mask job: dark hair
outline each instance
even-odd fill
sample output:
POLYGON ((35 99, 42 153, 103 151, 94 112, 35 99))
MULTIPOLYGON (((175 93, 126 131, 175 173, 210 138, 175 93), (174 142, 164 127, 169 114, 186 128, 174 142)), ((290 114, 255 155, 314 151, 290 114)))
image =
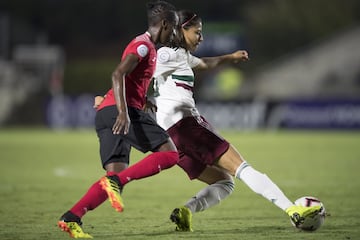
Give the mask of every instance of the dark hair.
POLYGON ((187 29, 198 24, 202 21, 200 17, 195 13, 191 11, 187 10, 181 10, 176 12, 179 18, 179 23, 176 38, 175 36, 169 44, 168 42, 168 47, 176 48, 179 47, 186 49, 186 42, 184 37, 182 33, 182 28, 187 29))
POLYGON ((148 22, 149 26, 153 26, 163 20, 166 20, 172 23, 176 23, 176 8, 171 4, 165 1, 158 0, 160 1, 155 1, 147 3, 147 12, 148 22))
POLYGON ((183 29, 188 29, 188 28, 196 25, 201 22, 201 18, 195 13, 191 11, 187 10, 181 10, 177 12, 179 19, 179 23, 180 27, 185 28, 183 29))

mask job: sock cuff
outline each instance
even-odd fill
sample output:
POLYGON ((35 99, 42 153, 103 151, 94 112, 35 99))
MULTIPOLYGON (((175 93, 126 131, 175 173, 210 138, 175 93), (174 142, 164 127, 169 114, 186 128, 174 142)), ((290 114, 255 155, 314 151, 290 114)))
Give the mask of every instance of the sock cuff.
POLYGON ((112 176, 117 174, 117 172, 109 171, 107 173, 106 171, 106 176, 112 176))
POLYGON ((241 173, 245 168, 250 166, 245 160, 237 169, 235 173, 235 177, 239 178, 240 179, 241 179, 240 176, 241 173))

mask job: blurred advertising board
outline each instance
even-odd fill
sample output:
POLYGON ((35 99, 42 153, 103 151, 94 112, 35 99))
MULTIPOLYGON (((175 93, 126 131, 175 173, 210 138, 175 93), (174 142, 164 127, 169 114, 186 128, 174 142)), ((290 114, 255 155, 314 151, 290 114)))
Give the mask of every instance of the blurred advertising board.
MULTIPOLYGON (((201 102, 197 104, 198 111, 216 128, 221 129, 247 130, 268 129, 360 129, 360 100, 292 100, 276 102, 270 102, 258 100, 254 101, 250 101, 237 102, 233 101, 221 102, 217 101, 211 102, 201 102)), ((66 96, 66 95, 54 97, 49 100, 46 111, 46 117, 48 126, 55 129, 70 128, 94 128, 95 111, 93 108, 94 95, 90 94, 84 94, 74 97, 66 96)))
POLYGON ((46 109, 46 121, 48 126, 54 129, 77 128, 94 128, 95 116, 96 111, 93 107, 94 101, 94 95, 88 94, 84 94, 78 96, 72 97, 65 95, 58 95, 51 98, 48 102, 46 109))
POLYGON ((267 127, 274 128, 306 129, 360 129, 360 100, 294 100, 291 101, 269 104, 269 108, 267 120, 267 127))
POLYGON ((198 104, 198 108, 201 114, 205 116, 214 127, 221 129, 255 130, 260 128, 271 129, 360 129, 360 100, 289 100, 276 102, 258 101, 236 102, 212 102, 198 104))

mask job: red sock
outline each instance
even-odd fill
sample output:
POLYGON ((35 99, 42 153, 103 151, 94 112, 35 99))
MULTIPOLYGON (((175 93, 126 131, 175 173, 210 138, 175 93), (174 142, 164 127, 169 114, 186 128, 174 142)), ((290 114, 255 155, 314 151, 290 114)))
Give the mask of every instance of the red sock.
POLYGON ((98 181, 91 186, 87 192, 70 210, 72 213, 81 218, 85 215, 87 211, 92 210, 99 206, 102 203, 108 198, 107 194, 102 188, 98 181))
POLYGON ((163 170, 171 167, 175 165, 179 160, 178 152, 174 151, 170 151, 166 152, 155 152, 149 155, 140 161, 119 173, 117 174, 119 178, 121 183, 123 186, 132 180, 145 178, 156 174, 163 170))

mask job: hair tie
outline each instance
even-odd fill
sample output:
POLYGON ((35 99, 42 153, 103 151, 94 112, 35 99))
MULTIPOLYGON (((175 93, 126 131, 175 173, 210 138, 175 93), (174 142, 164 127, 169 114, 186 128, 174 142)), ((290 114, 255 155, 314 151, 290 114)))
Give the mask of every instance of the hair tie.
POLYGON ((195 13, 191 18, 181 25, 181 27, 184 27, 185 26, 194 19, 197 15, 195 13))

